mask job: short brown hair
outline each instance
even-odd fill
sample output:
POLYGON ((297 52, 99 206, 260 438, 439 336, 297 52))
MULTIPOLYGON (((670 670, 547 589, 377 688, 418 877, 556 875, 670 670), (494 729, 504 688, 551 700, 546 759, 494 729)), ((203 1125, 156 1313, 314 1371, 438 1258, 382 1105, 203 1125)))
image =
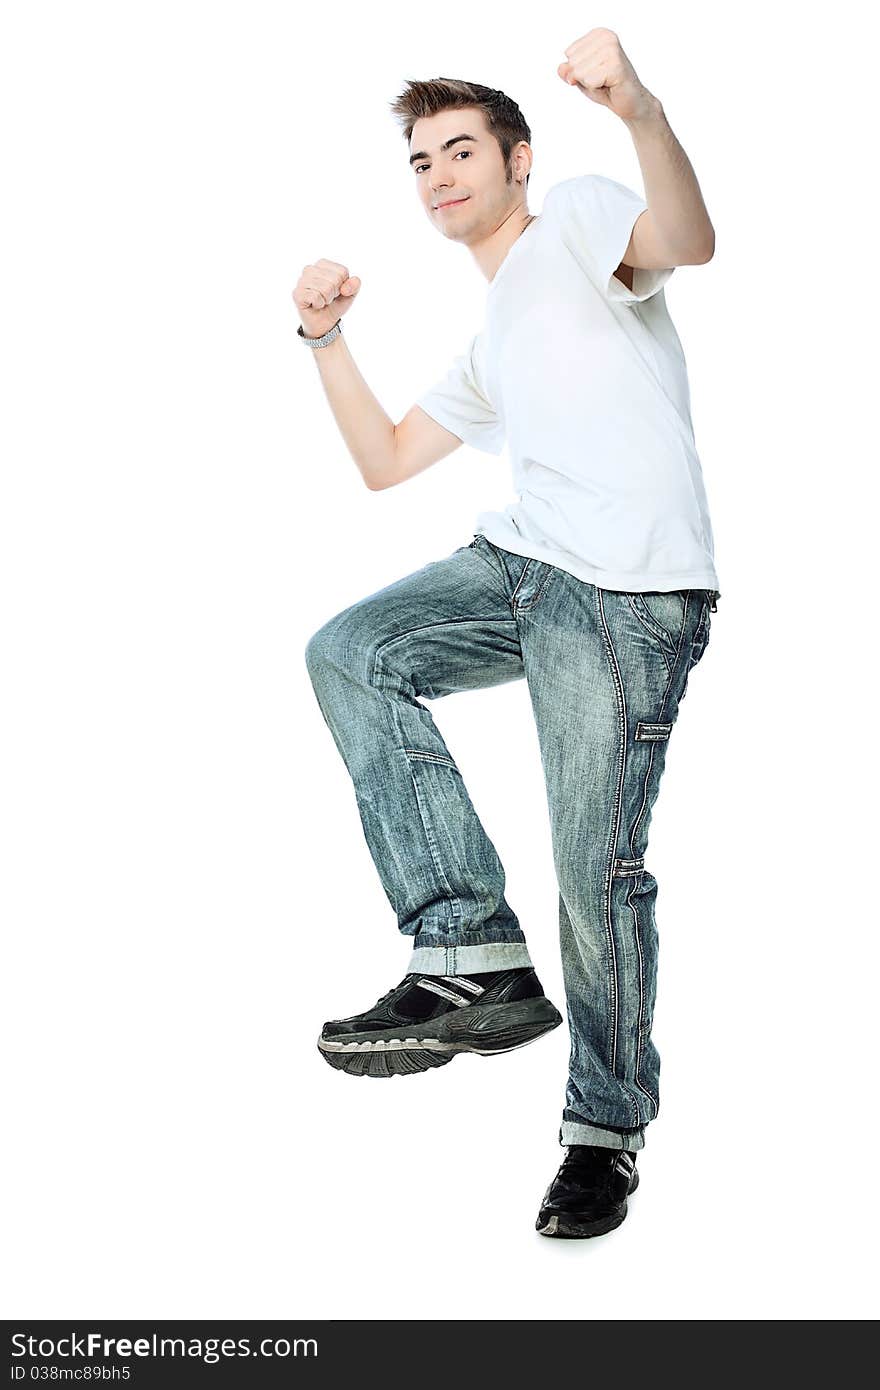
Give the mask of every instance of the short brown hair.
MULTIPOLYGON (((405 89, 391 104, 391 113, 401 121, 405 139, 409 142, 416 120, 450 109, 477 106, 484 114, 487 125, 498 141, 505 165, 509 172, 513 146, 521 140, 531 144, 531 131, 516 102, 499 90, 468 81, 440 77, 426 80, 408 80, 405 89)), ((524 180, 527 188, 530 175, 524 180)))

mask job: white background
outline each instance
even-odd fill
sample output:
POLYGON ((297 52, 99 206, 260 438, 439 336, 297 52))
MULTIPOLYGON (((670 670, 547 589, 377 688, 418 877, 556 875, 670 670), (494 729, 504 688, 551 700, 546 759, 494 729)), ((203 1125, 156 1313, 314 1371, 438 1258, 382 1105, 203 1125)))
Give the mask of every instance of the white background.
MULTIPOLYGON (((4 1316, 673 1319, 872 1318, 877 1015, 874 748, 876 364, 874 59, 855 7, 574 4, 295 7, 293 3, 30 3, 6 3, 0 37, 2 228, 2 901, 5 941, 4 1316), (403 138, 387 107, 408 77, 446 75, 481 81, 514 95, 532 128, 531 212, 558 179, 598 171, 643 191, 636 151, 623 123, 556 76, 565 47, 597 25, 612 28, 692 160, 717 234, 713 261, 676 270, 666 295, 688 359, 695 431, 714 524, 721 602, 678 724, 651 830, 661 948, 654 1036, 663 1058, 661 1115, 650 1126, 627 1222, 602 1240, 550 1241, 533 1230, 539 1201, 557 1166, 568 1042, 564 1027, 530 1048, 381 1084, 331 1071, 314 1047, 323 1020, 364 1009, 401 978, 409 955, 364 842, 351 783, 320 715, 303 660, 308 636, 342 607, 471 540, 476 512, 511 500, 507 461, 463 448, 404 487, 370 494, 337 433, 290 297, 303 264, 326 255, 364 281, 344 328, 363 375, 395 421, 480 326, 486 285, 466 249, 437 235, 418 203, 403 138)), ((525 683, 436 701, 431 707, 507 869, 508 889, 548 994, 563 1002, 553 872, 541 766, 525 683)))

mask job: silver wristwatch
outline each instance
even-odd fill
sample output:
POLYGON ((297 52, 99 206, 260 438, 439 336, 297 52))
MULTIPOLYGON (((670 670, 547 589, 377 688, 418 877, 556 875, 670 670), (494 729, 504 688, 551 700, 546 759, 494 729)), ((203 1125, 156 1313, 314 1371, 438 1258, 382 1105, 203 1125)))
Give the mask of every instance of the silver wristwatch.
POLYGON ((302 323, 298 326, 297 333, 306 344, 313 348, 320 348, 326 346, 342 333, 341 317, 327 332, 320 336, 316 337, 310 337, 304 334, 302 323))

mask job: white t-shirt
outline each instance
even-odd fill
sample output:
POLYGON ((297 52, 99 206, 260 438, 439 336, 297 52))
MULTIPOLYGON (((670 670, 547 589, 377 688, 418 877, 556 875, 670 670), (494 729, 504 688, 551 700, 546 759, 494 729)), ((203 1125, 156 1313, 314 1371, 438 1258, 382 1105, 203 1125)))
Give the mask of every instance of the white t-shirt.
POLYGON ((508 446, 517 499, 500 512, 480 512, 475 529, 507 550, 553 564, 599 587, 630 591, 700 588, 718 590, 711 522, 692 427, 685 356, 665 303, 664 286, 674 269, 634 269, 633 292, 615 277, 637 218, 648 205, 636 192, 605 176, 585 175, 559 182, 546 193, 541 214, 515 240, 488 286, 484 326, 440 381, 416 400, 421 409, 469 445, 495 455, 508 446))

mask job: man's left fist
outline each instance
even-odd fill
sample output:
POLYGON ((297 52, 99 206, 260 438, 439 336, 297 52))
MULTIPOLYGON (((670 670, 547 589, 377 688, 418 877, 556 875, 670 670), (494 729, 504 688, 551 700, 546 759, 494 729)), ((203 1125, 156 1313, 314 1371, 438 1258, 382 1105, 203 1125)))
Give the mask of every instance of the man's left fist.
POLYGON ((638 119, 656 109, 656 99, 640 82, 615 33, 606 28, 594 28, 564 50, 568 60, 557 67, 558 75, 569 84, 578 86, 591 100, 608 107, 624 120, 638 119))

